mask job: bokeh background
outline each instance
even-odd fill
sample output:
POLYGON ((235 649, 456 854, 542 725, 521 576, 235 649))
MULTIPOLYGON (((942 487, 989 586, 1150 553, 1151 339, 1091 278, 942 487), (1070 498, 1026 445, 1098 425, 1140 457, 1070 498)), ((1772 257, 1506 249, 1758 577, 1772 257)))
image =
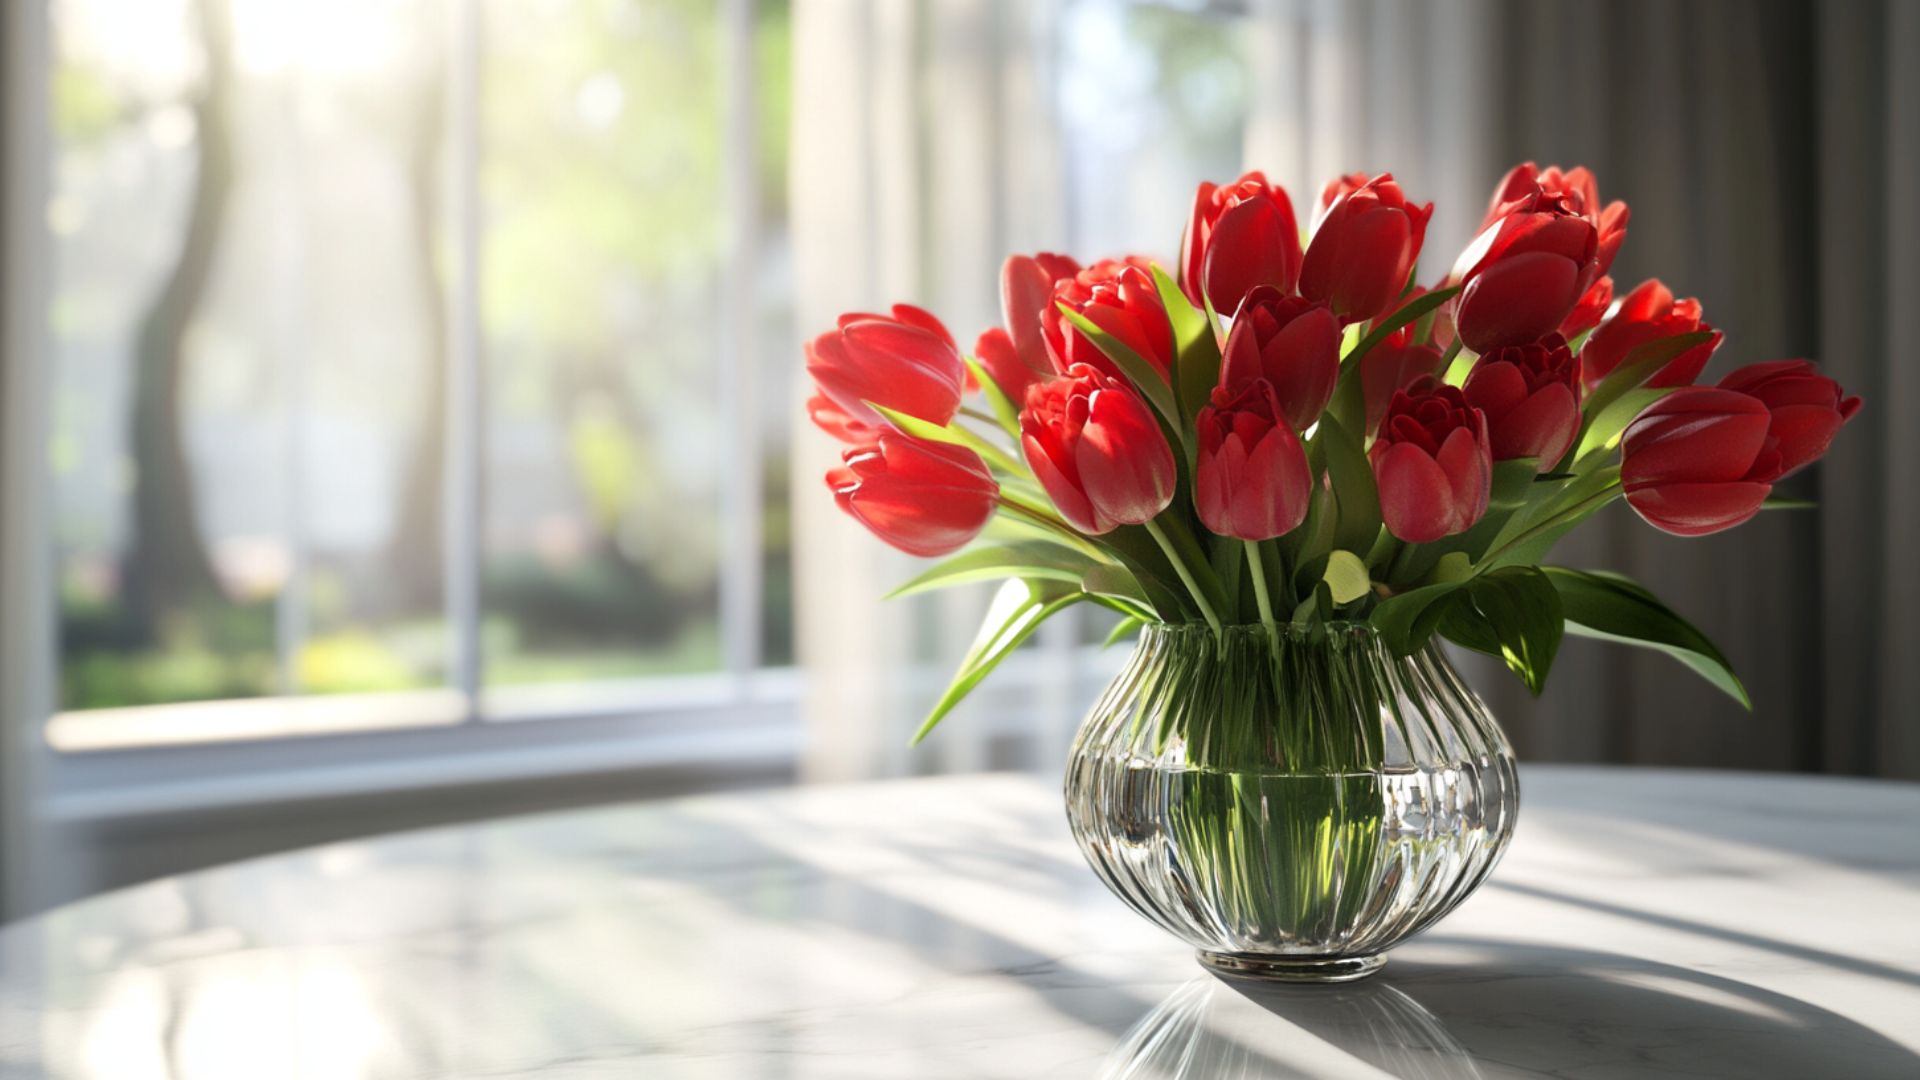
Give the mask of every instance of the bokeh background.
POLYGON ((6 11, 1 326, 6 341, 0 500, 0 880, 13 913, 158 873, 329 838, 487 814, 747 783, 842 780, 989 768, 1057 769, 1079 715, 1118 663, 1099 612, 1059 618, 926 745, 905 742, 973 633, 985 590, 880 604, 912 566, 837 514, 819 483, 834 449, 799 417, 799 343, 839 313, 907 299, 933 308, 965 342, 997 317, 997 263, 1014 250, 1173 257, 1194 184, 1261 167, 1307 205, 1336 173, 1392 170, 1413 197, 1437 202, 1421 277, 1437 278, 1465 242, 1496 179, 1517 160, 1589 165, 1634 218, 1614 275, 1622 291, 1656 274, 1728 332, 1709 377, 1751 360, 1813 356, 1868 404, 1824 464, 1790 483, 1817 511, 1769 513, 1736 533, 1690 542, 1652 532, 1620 507, 1560 549, 1557 561, 1624 570, 1652 586, 1721 643, 1754 692, 1748 715, 1665 658, 1569 640, 1540 701, 1484 663, 1470 669, 1526 758, 1920 777, 1920 572, 1907 552, 1920 529, 1920 379, 1910 345, 1920 334, 1920 6, 1891 0, 1529 3, 1518 0, 334 0, 21 0, 6 11))

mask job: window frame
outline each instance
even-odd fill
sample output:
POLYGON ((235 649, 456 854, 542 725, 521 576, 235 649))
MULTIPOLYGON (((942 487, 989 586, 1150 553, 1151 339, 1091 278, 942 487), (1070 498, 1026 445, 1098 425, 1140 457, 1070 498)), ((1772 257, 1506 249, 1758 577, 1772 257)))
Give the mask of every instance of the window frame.
MULTIPOLYGON (((8 87, 0 123, 5 142, 0 233, 6 290, 0 308, 4 346, 0 521, 0 711, 9 743, 0 755, 0 837, 10 822, 71 823, 176 811, 680 764, 792 762, 796 758, 802 681, 793 668, 762 668, 762 467, 753 373, 758 342, 752 320, 723 320, 716 373, 724 424, 735 437, 723 440, 718 581, 722 666, 713 672, 527 687, 487 687, 480 631, 487 394, 480 313, 482 0, 447 0, 448 156, 451 238, 443 490, 449 678, 443 687, 399 694, 292 696, 58 712, 59 624, 45 422, 50 370, 48 312, 50 238, 45 209, 54 154, 49 119, 53 45, 49 0, 7 6, 0 43, 8 87), (83 747, 89 712, 124 722, 213 719, 225 737, 83 747), (83 732, 63 749, 54 736, 63 722, 83 732)), ((748 306, 758 302, 760 253, 757 65, 758 0, 718 0, 725 102, 723 211, 730 222, 723 270, 725 294, 748 306)), ((301 558, 284 591, 301 589, 301 558)), ((20 880, 21 873, 0 872, 0 885, 20 880)))

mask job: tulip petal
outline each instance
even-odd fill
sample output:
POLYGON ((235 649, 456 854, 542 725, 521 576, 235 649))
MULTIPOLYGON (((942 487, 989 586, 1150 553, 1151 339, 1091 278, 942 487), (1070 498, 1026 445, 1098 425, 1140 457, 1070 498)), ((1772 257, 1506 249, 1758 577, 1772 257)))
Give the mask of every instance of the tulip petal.
POLYGON ((1400 443, 1388 446, 1374 461, 1383 519, 1392 535, 1409 543, 1425 543, 1450 535, 1455 518, 1451 486, 1446 475, 1432 457, 1416 446, 1400 443))
POLYGON ((1087 420, 1075 450, 1075 465, 1088 498, 1109 521, 1119 524, 1141 524, 1153 518, 1172 501, 1175 469, 1171 451, 1143 401, 1128 391, 1105 389, 1094 391, 1087 420))
POLYGON ((1770 484, 1750 481, 1738 481, 1726 483, 1669 483, 1628 490, 1626 497, 1631 507, 1649 524, 1671 534, 1690 537, 1718 532, 1743 523, 1755 515, 1771 490, 1770 484))
POLYGON ((1495 262, 1472 279, 1460 295, 1456 319, 1457 331, 1467 347, 1481 354, 1503 345, 1532 342, 1557 328, 1583 293, 1580 264, 1556 254, 1532 251, 1495 262))
POLYGON ((1080 490, 1077 474, 1071 474, 1058 465, 1039 439, 1027 433, 1022 440, 1025 457, 1037 480, 1065 521, 1077 530, 1090 535, 1099 535, 1111 530, 1115 523, 1097 518, 1090 500, 1080 490))
POLYGON ((1215 222, 1208 240, 1202 268, 1204 292, 1217 311, 1234 311, 1243 297, 1257 285, 1270 285, 1285 292, 1293 291, 1301 259, 1298 234, 1290 210, 1284 213, 1276 198, 1253 197, 1230 208, 1215 222))

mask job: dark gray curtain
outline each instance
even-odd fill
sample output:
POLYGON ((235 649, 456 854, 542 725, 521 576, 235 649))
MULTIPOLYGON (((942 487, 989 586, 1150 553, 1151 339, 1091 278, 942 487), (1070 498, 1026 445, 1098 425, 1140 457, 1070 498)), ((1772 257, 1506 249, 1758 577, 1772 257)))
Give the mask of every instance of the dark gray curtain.
POLYGON ((1483 664, 1475 672, 1526 757, 1920 777, 1920 577, 1913 548, 1920 535, 1920 360, 1920 208, 1920 5, 1899 0, 1541 3, 1512 0, 1495 5, 1496 57, 1487 181, 1514 160, 1593 166, 1606 196, 1630 201, 1632 230, 1613 271, 1620 292, 1651 275, 1702 301, 1708 319, 1728 332, 1708 379, 1749 361, 1812 357, 1868 403, 1823 464, 1788 482, 1787 493, 1819 500, 1815 512, 1771 512, 1736 531, 1694 541, 1668 537, 1640 524, 1624 506, 1556 552, 1556 562, 1615 568, 1641 579, 1707 631, 1732 658, 1756 700, 1749 715, 1666 658, 1569 637, 1547 693, 1537 702, 1483 664))

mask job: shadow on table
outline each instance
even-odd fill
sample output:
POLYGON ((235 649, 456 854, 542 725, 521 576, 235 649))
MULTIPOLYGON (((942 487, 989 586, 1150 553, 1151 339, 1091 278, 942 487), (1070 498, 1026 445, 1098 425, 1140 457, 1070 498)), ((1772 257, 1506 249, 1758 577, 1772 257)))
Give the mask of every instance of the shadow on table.
POLYGON ((1470 961, 1445 964, 1397 956, 1381 976, 1369 982, 1335 987, 1292 987, 1223 981, 1207 975, 1187 983, 1135 1024, 1112 1053, 1101 1075, 1112 1080, 1233 1080, 1323 1074, 1329 1049, 1394 1076, 1426 1080, 1514 1075, 1776 1077, 1912 1077, 1920 1074, 1920 1057, 1852 1020, 1790 997, 1685 968, 1605 952, 1477 941, 1429 939, 1469 953, 1470 961))

